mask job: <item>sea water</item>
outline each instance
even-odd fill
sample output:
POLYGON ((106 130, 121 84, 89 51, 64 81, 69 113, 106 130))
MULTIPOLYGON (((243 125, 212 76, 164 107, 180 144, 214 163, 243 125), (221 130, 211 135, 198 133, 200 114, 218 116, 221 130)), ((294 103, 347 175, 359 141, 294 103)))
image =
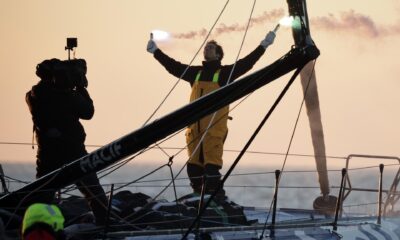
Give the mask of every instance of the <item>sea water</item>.
MULTIPOLYGON (((171 168, 165 165, 159 169, 160 165, 143 164, 139 165, 133 164, 127 164, 116 170, 110 169, 97 173, 104 188, 108 193, 113 183, 115 192, 126 190, 133 192, 141 192, 150 196, 171 201, 191 192, 186 172, 183 166, 171 168), (170 181, 172 175, 176 178, 174 182, 170 181)), ((275 169, 263 169, 259 167, 243 167, 232 172, 224 187, 230 200, 244 206, 249 206, 270 208, 275 188, 275 169)), ((312 204, 315 198, 319 196, 321 191, 318 182, 318 174, 313 170, 297 167, 283 172, 279 181, 278 198, 278 208, 291 208, 312 209, 312 204)), ((346 190, 347 195, 343 206, 350 211, 361 212, 371 214, 376 212, 377 206, 379 179, 379 170, 375 168, 361 168, 349 171, 348 179, 346 185, 355 188, 371 189, 376 191, 363 192, 346 190)), ((22 187, 28 182, 32 182, 35 177, 35 164, 18 164, 2 163, 5 175, 13 179, 6 178, 9 190, 14 191, 22 187)), ((340 169, 329 171, 330 194, 337 197, 341 180, 341 173, 340 169)), ((383 185, 384 190, 390 188, 396 175, 398 165, 394 168, 388 168, 384 170, 383 185)), ((72 194, 80 195, 79 191, 73 190, 72 194)), ((222 169, 221 173, 225 174, 227 169, 222 169)))

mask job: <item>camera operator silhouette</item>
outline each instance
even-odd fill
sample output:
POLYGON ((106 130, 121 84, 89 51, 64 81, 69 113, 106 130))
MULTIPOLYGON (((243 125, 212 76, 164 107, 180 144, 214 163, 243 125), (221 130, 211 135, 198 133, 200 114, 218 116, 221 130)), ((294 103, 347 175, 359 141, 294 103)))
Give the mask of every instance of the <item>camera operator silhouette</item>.
MULTIPOLYGON (((36 134, 37 147, 36 177, 39 178, 87 154, 84 143, 85 142, 86 134, 82 125, 79 119, 88 120, 94 116, 94 107, 93 102, 87 90, 88 82, 85 75, 87 70, 85 59, 76 59, 64 61, 57 59, 50 59, 38 64, 36 70, 36 75, 41 79, 26 95, 26 101, 32 116, 34 134, 36 134)), ((104 225, 106 214, 107 199, 104 191, 99 182, 98 176, 94 173, 87 175, 75 183, 88 202, 93 212, 97 225, 104 225)), ((38 202, 48 203, 52 203, 56 190, 48 187, 44 186, 35 200, 38 202)))

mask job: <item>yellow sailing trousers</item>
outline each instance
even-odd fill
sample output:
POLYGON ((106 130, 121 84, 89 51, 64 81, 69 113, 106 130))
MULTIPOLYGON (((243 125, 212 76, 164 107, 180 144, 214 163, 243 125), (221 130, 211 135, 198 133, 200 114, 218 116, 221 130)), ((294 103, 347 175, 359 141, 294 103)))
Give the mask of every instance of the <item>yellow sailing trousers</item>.
MULTIPOLYGON (((223 152, 223 145, 228 131, 227 124, 229 105, 217 111, 211 125, 210 124, 212 118, 214 114, 210 114, 189 126, 186 132, 186 140, 188 148, 189 162, 200 166, 204 166, 207 164, 213 164, 222 167, 223 162, 222 158, 223 152), (202 136, 209 125, 211 126, 206 133, 203 142, 199 145, 202 136), (202 159, 200 156, 200 152, 202 149, 202 159)), ((190 98, 190 102, 195 100, 219 88, 218 82, 195 81, 192 87, 192 90, 190 98)))

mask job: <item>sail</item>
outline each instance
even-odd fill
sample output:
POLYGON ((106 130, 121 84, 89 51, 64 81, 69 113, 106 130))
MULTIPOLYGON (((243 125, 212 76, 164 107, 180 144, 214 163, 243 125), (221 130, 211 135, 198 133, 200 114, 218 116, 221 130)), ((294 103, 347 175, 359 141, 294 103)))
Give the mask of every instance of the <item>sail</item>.
POLYGON ((300 71, 301 83, 305 98, 305 102, 309 123, 315 158, 316 165, 321 192, 324 196, 329 194, 330 190, 329 187, 329 183, 327 167, 325 146, 324 135, 321 117, 321 113, 320 109, 318 91, 317 87, 316 76, 313 64, 309 63, 300 71))
MULTIPOLYGON (((302 87, 305 98, 305 102, 309 123, 314 151, 316 166, 320 185, 321 193, 326 197, 329 193, 329 183, 326 160, 325 145, 319 102, 318 92, 316 79, 316 75, 314 69, 313 64, 309 63, 302 69, 300 74, 302 87)), ((313 41, 311 37, 308 16, 306 2, 306 0, 287 0, 289 9, 289 14, 295 17, 292 28, 292 32, 295 44, 298 45, 311 44, 313 41)))

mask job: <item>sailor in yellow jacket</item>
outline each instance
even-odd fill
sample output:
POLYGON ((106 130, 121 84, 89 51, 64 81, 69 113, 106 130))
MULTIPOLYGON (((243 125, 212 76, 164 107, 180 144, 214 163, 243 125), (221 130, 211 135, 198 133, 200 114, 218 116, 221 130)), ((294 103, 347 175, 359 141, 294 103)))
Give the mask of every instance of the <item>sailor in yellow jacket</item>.
MULTIPOLYGON (((177 61, 167 55, 159 49, 154 41, 150 39, 147 46, 147 51, 153 54, 155 58, 164 66, 169 73, 190 83, 192 88, 190 98, 191 102, 233 81, 250 70, 265 52, 266 48, 274 42, 275 37, 275 33, 271 31, 267 34, 258 47, 245 57, 230 65, 222 65, 221 61, 224 55, 223 49, 217 42, 212 40, 207 43, 204 48, 204 60, 201 66, 188 66, 177 61)), ((215 116, 211 122, 213 114, 207 116, 189 126, 186 133, 186 139, 188 150, 188 154, 190 158, 187 165, 187 171, 194 192, 200 193, 202 186, 202 178, 205 174, 206 184, 205 189, 208 194, 213 193, 220 183, 221 175, 219 170, 223 167, 223 145, 228 132, 227 122, 229 110, 229 106, 226 106, 216 112, 215 116), (200 141, 204 133, 206 133, 201 144, 200 141), (210 127, 207 131, 208 125, 210 127)), ((221 191, 217 194, 222 195, 225 193, 221 185, 221 191)))

